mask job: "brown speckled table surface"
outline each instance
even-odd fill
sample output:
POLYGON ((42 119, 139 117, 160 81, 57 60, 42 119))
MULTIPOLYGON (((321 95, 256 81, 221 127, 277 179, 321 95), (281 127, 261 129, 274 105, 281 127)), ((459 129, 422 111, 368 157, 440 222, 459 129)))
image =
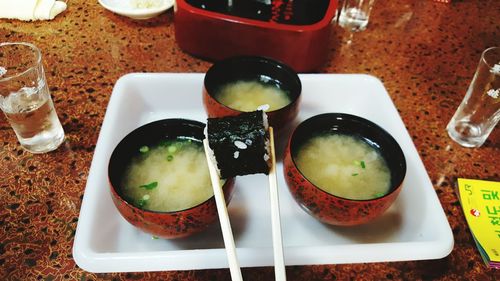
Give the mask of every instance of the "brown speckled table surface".
MULTIPOLYGON (((51 92, 67 137, 65 142, 57 151, 35 156, 22 149, 5 118, 0 118, 0 280, 230 280, 228 269, 135 273, 93 274, 80 269, 72 258, 72 247, 85 185, 99 132, 114 83, 122 75, 132 72, 205 72, 211 64, 183 52, 176 44, 174 33, 174 16, 171 10, 151 20, 135 21, 112 13, 102 8, 96 1, 70 0, 68 10, 52 21, 32 23, 0 19, 0 41, 25 41, 34 43, 41 49, 51 92)), ((500 180, 498 164, 500 157, 500 128, 496 128, 484 145, 477 149, 462 148, 448 138, 445 127, 460 102, 473 75, 481 52, 487 47, 500 44, 500 0, 456 1, 451 4, 436 3, 428 0, 402 0, 398 1, 378 1, 375 5, 368 30, 354 35, 351 45, 344 43, 347 33, 336 26, 331 37, 331 52, 320 73, 367 73, 378 77, 382 80, 397 108, 421 157, 453 231, 455 244, 450 256, 436 260, 380 263, 301 266, 288 266, 287 273, 289 280, 486 280, 500 280, 500 271, 488 269, 482 261, 471 236, 454 190, 457 177, 500 180)), ((244 280, 274 280, 273 267, 243 269, 244 280)))

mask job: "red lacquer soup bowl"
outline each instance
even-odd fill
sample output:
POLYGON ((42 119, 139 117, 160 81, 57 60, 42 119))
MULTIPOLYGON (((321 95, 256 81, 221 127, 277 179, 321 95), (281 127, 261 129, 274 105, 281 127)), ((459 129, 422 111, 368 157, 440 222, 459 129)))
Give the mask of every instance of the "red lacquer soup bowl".
MULTIPOLYGON (((402 150, 394 138, 386 131, 373 122, 357 116, 339 113, 327 113, 314 116, 300 123, 290 137, 286 148, 283 163, 285 180, 294 199, 305 211, 320 221, 332 225, 357 225, 369 222, 382 215, 396 199, 401 190, 406 171, 406 161, 402 150), (298 153, 305 143, 314 136, 325 134, 339 134, 356 137, 375 149, 384 159, 390 174, 389 191, 376 197, 367 199, 354 199, 344 198, 325 191, 314 184, 299 170, 296 161, 298 153)), ((355 188, 366 188, 366 186, 356 186, 355 188)))
MULTIPOLYGON (((151 147, 163 141, 175 140, 180 137, 195 141, 202 141, 204 137, 204 131, 205 124, 197 121, 182 119, 165 119, 143 125, 130 133, 120 142, 114 150, 109 161, 108 172, 109 184, 113 201, 121 215, 131 224, 152 235, 168 239, 185 237, 205 229, 217 220, 217 210, 214 195, 201 203, 181 210, 164 212, 160 211, 152 211, 140 206, 137 200, 132 200, 124 195, 122 183, 124 175, 132 159, 146 147, 151 147)), ((233 192, 234 184, 234 178, 226 180, 223 187, 226 202, 229 203, 233 192)), ((169 156, 165 155, 166 162, 169 156)))
POLYGON ((240 56, 222 60, 214 64, 207 72, 204 79, 203 96, 203 103, 208 117, 215 118, 239 115, 242 111, 229 107, 218 100, 218 93, 221 87, 237 81, 256 81, 265 85, 277 87, 283 91, 287 96, 290 102, 285 107, 270 111, 265 111, 268 117, 269 125, 278 131, 291 124, 298 114, 301 99, 302 85, 300 79, 295 71, 286 65, 278 61, 269 58, 254 56, 240 56))

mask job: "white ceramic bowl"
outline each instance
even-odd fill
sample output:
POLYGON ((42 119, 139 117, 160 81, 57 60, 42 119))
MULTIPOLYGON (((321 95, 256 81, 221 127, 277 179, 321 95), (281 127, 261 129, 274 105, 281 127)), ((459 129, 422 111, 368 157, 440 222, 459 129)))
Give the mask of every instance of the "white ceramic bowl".
POLYGON ((142 0, 145 2, 152 2, 157 1, 162 4, 157 6, 149 8, 138 8, 134 6, 134 3, 142 2, 140 0, 97 0, 104 8, 120 15, 126 16, 131 18, 140 20, 144 19, 148 19, 157 16, 170 8, 174 5, 174 0, 142 0))

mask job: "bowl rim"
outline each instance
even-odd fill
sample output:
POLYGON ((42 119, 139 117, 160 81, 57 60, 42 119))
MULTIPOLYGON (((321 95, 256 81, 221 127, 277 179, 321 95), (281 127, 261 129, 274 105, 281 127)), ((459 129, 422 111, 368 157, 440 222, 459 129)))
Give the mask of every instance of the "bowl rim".
POLYGON ((163 0, 161 6, 152 8, 129 8, 125 6, 121 5, 112 5, 110 1, 104 0, 98 0, 99 4, 109 11, 125 16, 132 17, 136 17, 153 15, 158 14, 167 10, 171 8, 176 0, 163 0))
POLYGON ((264 56, 246 55, 239 55, 226 58, 216 62, 209 68, 205 74, 203 81, 203 87, 207 95, 216 101, 219 105, 223 107, 239 113, 246 112, 228 106, 218 100, 215 96, 213 92, 209 91, 208 87, 206 86, 210 79, 215 75, 214 72, 219 70, 219 68, 226 67, 229 65, 233 65, 241 63, 252 62, 264 64, 269 64, 279 69, 293 80, 297 87, 297 94, 287 94, 288 97, 291 98, 291 102, 285 106, 271 111, 264 111, 267 115, 282 111, 284 111, 299 102, 302 94, 302 82, 297 72, 288 65, 279 60, 264 56))
POLYGON ((199 14, 215 20, 220 20, 234 24, 240 24, 248 26, 256 26, 265 29, 300 33, 314 31, 330 26, 338 8, 339 2, 330 0, 328 6, 322 19, 315 23, 307 25, 293 25, 273 22, 269 22, 246 18, 239 17, 218 12, 201 9, 190 4, 185 0, 176 0, 177 9, 181 9, 193 14, 199 14))
MULTIPOLYGON (((205 200, 195 205, 188 208, 172 211, 162 211, 152 210, 140 208, 136 206, 132 203, 125 199, 115 186, 112 183, 110 175, 111 167, 115 152, 120 145, 125 145, 125 141, 133 135, 138 133, 148 127, 155 127, 162 123, 169 122, 185 122, 197 126, 201 125, 202 131, 206 124, 196 120, 187 119, 183 118, 166 118, 147 123, 140 126, 131 131, 125 136, 121 139, 119 143, 115 146, 108 160, 108 166, 107 176, 109 188, 116 197, 117 198, 128 206, 135 210, 139 210, 141 212, 155 214, 172 215, 180 213, 194 209, 199 207, 205 204, 209 201, 214 199, 214 194, 205 200)), ((234 182, 234 178, 225 179, 225 180, 221 187, 224 191, 227 187, 234 182)))
MULTIPOLYGON (((391 134, 374 122, 362 117, 355 115, 346 113, 334 112, 329 113, 324 113, 312 116, 298 124, 290 135, 287 146, 289 150, 289 156, 294 167, 308 183, 321 192, 339 199, 352 202, 362 203, 379 201, 391 195, 400 190, 406 177, 407 169, 406 158, 401 147, 391 134), (324 190, 315 184, 307 177, 306 177, 298 167, 292 152, 292 146, 293 138, 298 129, 308 124, 306 123, 314 122, 316 119, 328 117, 330 116, 339 121, 348 119, 357 121, 361 124, 373 127, 378 131, 379 131, 381 136, 396 145, 395 147, 398 154, 398 158, 401 158, 401 162, 403 174, 397 184, 391 184, 389 192, 379 197, 368 199, 353 199, 340 196, 331 193, 324 190)), ((384 155, 381 154, 385 159, 384 155)))

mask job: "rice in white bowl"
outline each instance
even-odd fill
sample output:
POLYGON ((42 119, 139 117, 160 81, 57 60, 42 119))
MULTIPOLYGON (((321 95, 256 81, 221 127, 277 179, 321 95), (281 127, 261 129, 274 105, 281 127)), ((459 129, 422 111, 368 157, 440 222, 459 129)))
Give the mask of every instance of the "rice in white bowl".
POLYGON ((141 9, 158 8, 162 6, 163 2, 163 0, 131 0, 131 4, 132 8, 137 9, 141 9))

